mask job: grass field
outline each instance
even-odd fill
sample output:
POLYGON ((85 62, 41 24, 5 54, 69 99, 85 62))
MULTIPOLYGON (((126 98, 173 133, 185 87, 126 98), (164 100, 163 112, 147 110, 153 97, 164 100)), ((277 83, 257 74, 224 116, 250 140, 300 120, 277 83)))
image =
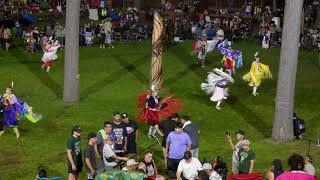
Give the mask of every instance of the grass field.
MULTIPOLYGON (((115 49, 100 49, 96 47, 88 48, 80 47, 80 103, 65 105, 62 99, 63 91, 63 53, 59 52, 59 58, 54 65, 52 71, 48 74, 40 68, 40 54, 33 55, 25 53, 22 46, 18 47, 7 52, 0 50, 0 91, 4 92, 6 87, 11 81, 15 81, 15 94, 34 107, 34 111, 42 114, 44 118, 36 124, 21 120, 20 126, 22 138, 17 140, 12 130, 7 128, 5 134, 0 137, 0 180, 29 180, 35 177, 38 167, 42 166, 46 168, 50 176, 56 176, 67 177, 66 164, 66 141, 70 133, 72 125, 78 124, 83 128, 82 139, 82 150, 87 142, 87 134, 91 131, 97 132, 103 125, 104 120, 111 120, 113 111, 127 111, 133 120, 137 113, 135 107, 137 94, 148 89, 149 79, 151 50, 150 41, 135 43, 115 44, 115 49)), ((217 52, 209 55, 204 69, 195 64, 196 56, 190 55, 192 41, 188 41, 165 50, 163 58, 164 79, 162 96, 170 92, 175 93, 183 100, 184 109, 181 114, 189 115, 192 121, 198 124, 201 128, 200 153, 200 161, 204 158, 211 159, 218 155, 226 159, 230 170, 231 152, 225 138, 225 131, 233 132, 240 128, 245 130, 253 145, 253 149, 256 154, 256 172, 265 172, 274 158, 281 158, 286 165, 288 156, 294 152, 306 155, 308 147, 308 141, 297 141, 284 145, 274 144, 270 138, 272 129, 274 110, 274 103, 280 51, 278 48, 263 50, 253 42, 249 41, 237 42, 233 47, 244 51, 244 67, 237 73, 236 82, 230 86, 231 96, 222 105, 223 110, 217 111, 213 102, 209 101, 209 96, 200 90, 200 84, 212 68, 219 67, 222 56, 217 52), (246 83, 240 77, 249 70, 253 55, 256 51, 260 52, 261 62, 269 65, 273 75, 273 79, 264 81, 257 97, 252 97, 251 92, 246 83)), ((319 138, 320 126, 320 113, 319 109, 320 95, 320 68, 317 63, 318 54, 301 50, 299 54, 299 59, 296 84, 295 109, 298 115, 306 121, 307 131, 303 136, 314 139, 319 138)), ((148 125, 140 123, 139 150, 155 142, 146 137, 148 125)), ((159 169, 163 168, 161 146, 154 146, 150 149, 155 153, 155 158, 159 169)), ((311 153, 314 157, 316 168, 320 166, 320 150, 315 143, 311 143, 311 153)), ((85 179, 84 172, 79 179, 85 179)))

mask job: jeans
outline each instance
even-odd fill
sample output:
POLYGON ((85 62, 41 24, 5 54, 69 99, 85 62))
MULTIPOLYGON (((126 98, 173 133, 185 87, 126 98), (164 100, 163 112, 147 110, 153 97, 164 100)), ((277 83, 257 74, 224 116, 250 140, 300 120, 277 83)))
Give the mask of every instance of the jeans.
POLYGON ((96 172, 99 173, 103 172, 105 170, 105 166, 104 161, 105 160, 101 159, 100 158, 99 165, 96 172))

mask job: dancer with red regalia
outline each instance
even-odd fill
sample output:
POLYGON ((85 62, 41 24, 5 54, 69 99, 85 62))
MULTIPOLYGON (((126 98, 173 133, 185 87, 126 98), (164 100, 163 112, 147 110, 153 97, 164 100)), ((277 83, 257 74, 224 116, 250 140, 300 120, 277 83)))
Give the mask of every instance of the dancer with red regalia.
POLYGON ((174 94, 167 96, 160 102, 160 98, 157 91, 156 87, 153 85, 151 87, 151 92, 147 92, 143 93, 138 96, 137 108, 140 113, 137 118, 142 121, 148 121, 148 122, 150 126, 149 130, 148 135, 149 138, 155 137, 156 129, 155 130, 155 125, 159 124, 162 119, 165 118, 178 111, 181 110, 181 100, 176 98, 173 98, 174 94))

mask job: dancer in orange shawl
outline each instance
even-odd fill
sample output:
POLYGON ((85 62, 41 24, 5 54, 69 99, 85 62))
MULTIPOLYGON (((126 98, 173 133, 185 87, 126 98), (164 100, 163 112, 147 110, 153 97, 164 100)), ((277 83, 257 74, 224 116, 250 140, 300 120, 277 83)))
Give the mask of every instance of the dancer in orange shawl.
POLYGON ((158 124, 159 124, 162 119, 167 117, 174 113, 175 113, 182 109, 181 103, 181 99, 174 98, 174 94, 173 94, 166 96, 160 103, 160 98, 158 94, 157 90, 153 84, 151 87, 151 92, 147 92, 141 93, 138 97, 138 101, 136 105, 139 112, 140 112, 137 118, 142 121, 148 121, 148 122, 150 126, 148 134, 148 137, 155 137, 156 130, 154 126, 158 124))

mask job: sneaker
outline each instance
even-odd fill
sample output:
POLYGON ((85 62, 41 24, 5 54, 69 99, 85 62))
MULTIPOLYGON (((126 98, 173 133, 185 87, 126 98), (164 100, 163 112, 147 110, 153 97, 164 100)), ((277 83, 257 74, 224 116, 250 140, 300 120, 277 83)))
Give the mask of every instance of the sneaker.
POLYGON ((220 106, 216 106, 216 108, 217 110, 221 110, 221 107, 220 106))
POLYGON ((0 131, 0 136, 4 134, 4 131, 0 131))

